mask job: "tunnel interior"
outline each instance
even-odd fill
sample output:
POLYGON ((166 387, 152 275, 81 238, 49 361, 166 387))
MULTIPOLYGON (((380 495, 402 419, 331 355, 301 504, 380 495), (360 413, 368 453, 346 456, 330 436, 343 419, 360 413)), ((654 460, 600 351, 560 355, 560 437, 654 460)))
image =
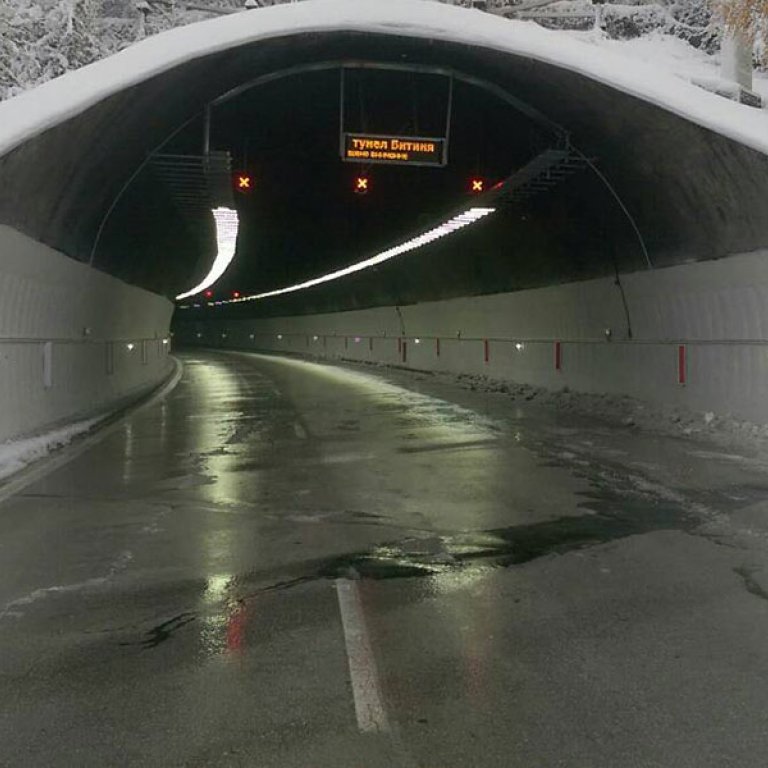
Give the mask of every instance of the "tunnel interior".
MULTIPOLYGON (((0 681, 0 766, 367 766, 641 766, 714 768, 764 765, 768 612, 768 454, 768 143, 675 111, 678 104, 597 76, 587 47, 545 52, 553 37, 526 25, 429 1, 305 0, 170 32, 0 106, 0 681), (340 160, 340 130, 450 138, 446 167, 349 164, 340 160), (262 300, 222 304, 219 299, 277 290, 370 257, 478 204, 496 209, 470 225, 344 278, 262 300), (172 301, 204 277, 217 254, 212 193, 240 214, 237 255, 208 300, 172 301), (521 178, 533 164, 555 155, 561 171, 521 178), (232 189, 240 173, 255 182, 249 194, 232 189), (30 129, 9 148, 14 121, 30 129), (478 177, 491 189, 474 196, 467 187, 478 177), (365 195, 354 193, 361 172, 372 185, 365 195), (212 167, 223 187, 205 187, 212 167)), ((750 120, 742 108, 683 84, 677 93, 743 125, 750 120)))

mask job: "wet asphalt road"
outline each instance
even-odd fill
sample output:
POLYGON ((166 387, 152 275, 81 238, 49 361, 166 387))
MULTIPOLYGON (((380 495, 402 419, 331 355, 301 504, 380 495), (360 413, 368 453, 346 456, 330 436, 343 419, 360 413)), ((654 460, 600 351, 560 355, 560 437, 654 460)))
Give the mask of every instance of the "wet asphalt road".
POLYGON ((768 764, 768 467, 758 458, 729 453, 689 440, 645 436, 516 403, 504 396, 470 392, 428 376, 337 367, 256 355, 199 352, 185 355, 183 380, 169 397, 133 416, 96 446, 0 505, 0 766, 235 766, 309 768, 515 766, 757 768, 768 764))

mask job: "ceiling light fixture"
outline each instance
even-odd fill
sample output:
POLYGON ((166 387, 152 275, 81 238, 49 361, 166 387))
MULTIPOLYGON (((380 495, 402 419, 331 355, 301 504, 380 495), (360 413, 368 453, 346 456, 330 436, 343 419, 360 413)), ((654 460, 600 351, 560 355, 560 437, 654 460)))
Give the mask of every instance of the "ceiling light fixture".
POLYGON ((389 249, 369 258, 319 277, 287 287, 253 295, 243 296, 237 299, 220 302, 226 304, 258 300, 307 289, 373 267, 405 253, 418 249, 476 222, 495 212, 496 208, 488 207, 473 207, 430 230, 399 245, 389 249))
POLYGON ((224 207, 220 207, 212 210, 216 226, 217 254, 209 273, 198 285, 186 292, 176 296, 176 300, 181 300, 190 297, 207 289, 211 286, 224 274, 234 257, 239 226, 238 213, 234 210, 224 207))

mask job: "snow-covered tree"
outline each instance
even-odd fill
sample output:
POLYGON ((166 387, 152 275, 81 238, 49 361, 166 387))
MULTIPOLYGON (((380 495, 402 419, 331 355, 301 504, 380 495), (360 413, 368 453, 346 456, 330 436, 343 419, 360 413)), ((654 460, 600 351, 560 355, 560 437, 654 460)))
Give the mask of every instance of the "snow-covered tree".
POLYGON ((756 58, 764 65, 768 65, 768 0, 721 0, 719 7, 725 21, 727 29, 742 36, 754 45, 756 58))
POLYGON ((38 0, 32 3, 25 0, 6 0, 0 7, 0 97, 8 97, 27 88, 94 61, 111 52, 107 38, 100 34, 100 0, 38 0))
MULTIPOLYGON (((40 83, 117 51, 145 36, 224 13, 244 11, 244 0, 0 0, 0 99, 7 98, 40 83)), ((632 38, 654 31, 674 35, 710 53, 719 46, 723 15, 730 28, 744 32, 763 54, 768 50, 768 0, 561 0, 550 8, 584 9, 580 22, 573 22, 578 15, 564 13, 561 20, 554 13, 540 23, 557 28, 584 28, 585 19, 599 6, 598 18, 603 32, 612 38, 632 38)), ((529 0, 485 0, 485 7, 491 11, 516 6, 529 0)), ((263 7, 293 0, 250 0, 263 7)), ((475 6, 474 0, 440 0, 453 5, 475 6)))

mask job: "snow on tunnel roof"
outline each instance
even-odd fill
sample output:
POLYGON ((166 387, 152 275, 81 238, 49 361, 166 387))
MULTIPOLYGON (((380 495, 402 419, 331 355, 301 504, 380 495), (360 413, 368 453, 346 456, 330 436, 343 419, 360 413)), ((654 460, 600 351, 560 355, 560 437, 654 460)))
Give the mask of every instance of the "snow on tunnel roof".
POLYGON ((78 114, 111 95, 196 58, 257 41, 294 34, 344 31, 365 32, 457 42, 522 56, 569 70, 658 106, 692 122, 768 154, 768 113, 719 97, 672 75, 667 69, 631 59, 616 52, 593 46, 559 32, 546 30, 532 22, 506 20, 484 12, 445 5, 434 0, 307 0, 303 2, 247 11, 170 30, 133 45, 119 53, 62 76, 0 104, 0 156, 46 130, 78 114))

